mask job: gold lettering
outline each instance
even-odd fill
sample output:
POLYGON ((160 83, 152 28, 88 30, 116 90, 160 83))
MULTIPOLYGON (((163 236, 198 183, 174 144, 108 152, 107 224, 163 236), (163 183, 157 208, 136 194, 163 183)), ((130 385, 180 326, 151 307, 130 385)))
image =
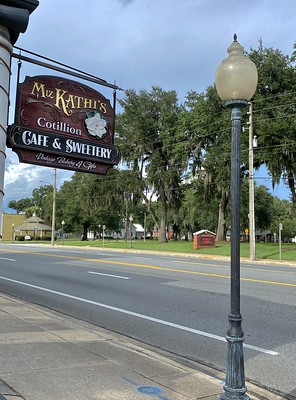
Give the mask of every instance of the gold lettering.
POLYGON ((107 113, 106 105, 107 107, 106 103, 100 103, 100 108, 99 108, 101 112, 106 113, 107 113))
POLYGON ((92 100, 90 99, 84 98, 83 100, 84 104, 84 108, 93 108, 92 105, 92 100))
POLYGON ((82 102, 84 98, 79 96, 74 96, 74 99, 77 100, 77 104, 76 108, 80 109, 82 107, 81 102, 82 102))
POLYGON ((36 97, 37 98, 39 98, 39 92, 41 92, 40 98, 41 97, 46 98, 45 92, 45 88, 44 84, 40 84, 36 82, 35 81, 32 90, 30 94, 36 97), (36 89, 36 93, 35 91, 36 89))
POLYGON ((74 109, 78 107, 75 107, 74 98, 72 94, 70 94, 68 98, 65 102, 65 104, 67 108, 71 108, 74 109))
POLYGON ((59 89, 56 88, 56 99, 55 106, 59 109, 61 109, 62 107, 63 112, 68 116, 70 116, 72 114, 72 110, 67 111, 66 101, 64 97, 67 93, 67 91, 59 89))
POLYGON ((39 98, 49 98, 55 101, 54 105, 66 115, 70 117, 73 113, 73 110, 78 109, 86 109, 97 110, 103 114, 107 114, 107 103, 103 103, 98 99, 93 99, 71 94, 67 91, 59 88, 55 88, 55 90, 47 89, 43 83, 34 82, 32 89, 30 94, 38 99, 39 98))
POLYGON ((46 95, 46 97, 49 98, 53 99, 54 97, 54 92, 52 90, 46 89, 46 93, 45 91, 46 95))

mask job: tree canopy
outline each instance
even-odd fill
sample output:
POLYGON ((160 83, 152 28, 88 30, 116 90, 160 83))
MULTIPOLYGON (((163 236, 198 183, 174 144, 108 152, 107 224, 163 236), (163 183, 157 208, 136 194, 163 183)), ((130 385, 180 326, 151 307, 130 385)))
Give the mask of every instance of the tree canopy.
MULTIPOLYGON (((184 102, 180 102, 174 90, 166 91, 155 85, 149 90, 126 90, 119 104, 121 109, 116 122, 116 142, 122 154, 122 169, 112 168, 106 176, 75 173, 70 181, 65 182, 57 193, 57 221, 67 220, 67 230, 81 233, 85 239, 89 230, 97 231, 99 225, 106 225, 110 231, 118 231, 127 225, 129 216, 133 214, 135 222, 149 224, 149 229, 159 230, 159 241, 167 241, 167 229, 173 229, 175 240, 183 236, 190 238, 195 230, 208 229, 216 232, 218 240, 224 240, 230 225, 230 206, 229 202, 231 157, 230 150, 231 133, 230 112, 219 99, 214 84, 201 93, 193 91, 188 92, 184 102)), ((296 76, 295 72, 296 44, 292 55, 288 56, 277 49, 265 48, 261 39, 257 49, 251 49, 247 55, 256 63, 258 71, 258 87, 253 100, 253 129, 258 141, 258 147, 254 151, 254 167, 266 166, 275 185, 283 179, 291 194, 292 206, 283 214, 279 212, 281 201, 273 198, 265 186, 260 185, 255 188, 256 228, 274 230, 280 219, 285 220, 286 234, 294 234, 291 222, 295 217, 296 191, 295 187, 296 171, 296 129, 294 113, 295 107, 296 76)), ((29 214, 33 210, 47 220, 51 220, 53 188, 50 184, 34 189, 31 199, 12 200, 8 206, 18 212, 25 211, 29 214)), ((247 110, 243 113, 245 132, 241 136, 241 177, 242 181, 241 202, 241 227, 243 231, 248 225, 248 180, 249 176, 247 110)))

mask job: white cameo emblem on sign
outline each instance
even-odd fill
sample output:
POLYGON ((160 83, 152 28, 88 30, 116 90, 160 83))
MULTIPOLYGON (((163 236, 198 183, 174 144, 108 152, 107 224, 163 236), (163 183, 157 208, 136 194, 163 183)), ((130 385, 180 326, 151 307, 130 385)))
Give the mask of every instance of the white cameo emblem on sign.
POLYGON ((86 125, 89 135, 93 137, 100 138, 107 132, 107 122, 104 117, 100 114, 96 112, 91 112, 93 113, 86 113, 87 118, 85 120, 86 125))

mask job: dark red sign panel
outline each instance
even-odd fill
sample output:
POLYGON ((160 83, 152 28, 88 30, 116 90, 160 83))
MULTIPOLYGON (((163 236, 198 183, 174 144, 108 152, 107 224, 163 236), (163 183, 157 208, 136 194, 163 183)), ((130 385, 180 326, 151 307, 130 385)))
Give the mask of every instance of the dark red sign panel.
POLYGON ((112 165, 117 165, 121 157, 118 149, 114 144, 114 111, 108 99, 98 92, 82 84, 64 78, 49 76, 26 77, 24 82, 18 86, 18 91, 15 122, 8 130, 8 141, 7 145, 18 153, 20 161, 34 164, 79 171, 105 174, 112 165))

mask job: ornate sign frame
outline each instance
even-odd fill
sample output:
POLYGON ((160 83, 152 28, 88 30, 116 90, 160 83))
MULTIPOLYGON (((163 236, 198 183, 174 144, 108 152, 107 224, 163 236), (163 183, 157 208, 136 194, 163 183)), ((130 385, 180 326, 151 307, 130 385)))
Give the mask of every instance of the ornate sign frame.
POLYGON ((106 174, 109 168, 120 163, 120 152, 114 144, 114 134, 115 112, 110 103, 102 94, 81 83, 60 77, 39 75, 32 77, 26 77, 23 83, 18 83, 17 99, 15 115, 15 123, 8 127, 7 146, 17 153, 20 161, 26 163, 90 173, 106 174))

